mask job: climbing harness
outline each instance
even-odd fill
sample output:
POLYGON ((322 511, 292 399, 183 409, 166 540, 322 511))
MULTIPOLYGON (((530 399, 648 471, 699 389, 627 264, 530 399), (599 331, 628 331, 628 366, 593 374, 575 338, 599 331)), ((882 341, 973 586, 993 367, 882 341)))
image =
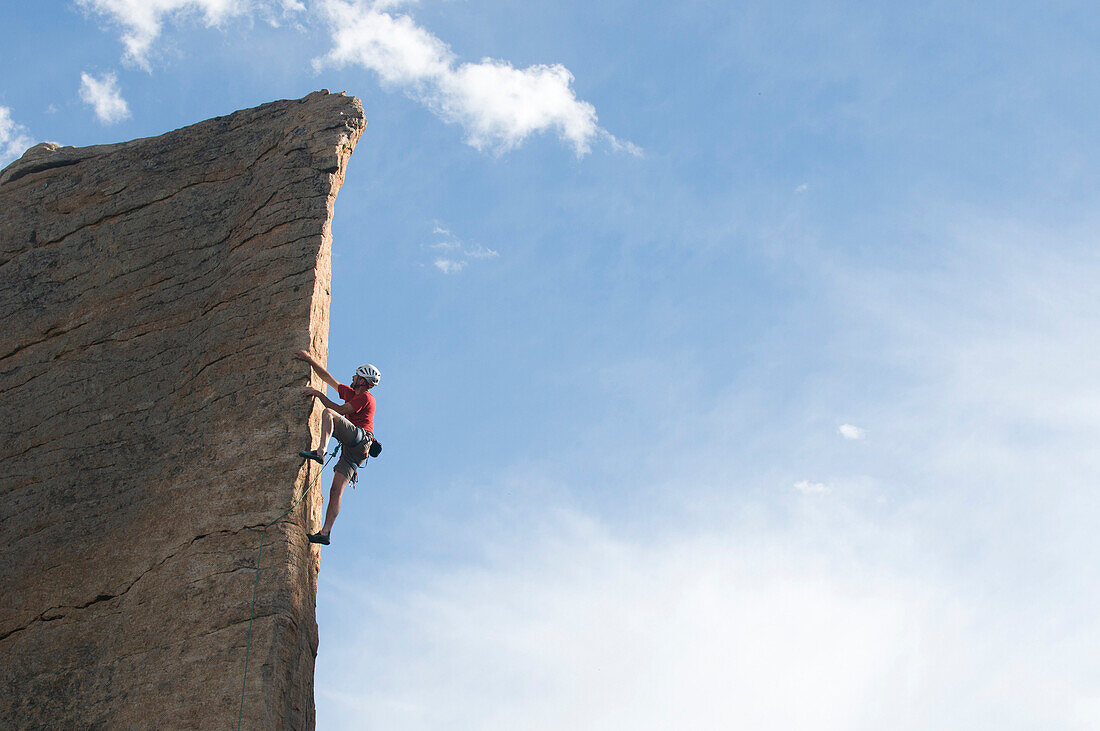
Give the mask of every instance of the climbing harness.
POLYGON ((256 564, 256 574, 254 583, 250 617, 248 626, 244 675, 242 682, 242 694, 239 713, 237 730, 240 731, 242 721, 246 687, 253 624, 258 584, 260 573, 260 562, 266 529, 279 522, 297 508, 300 503, 316 484, 324 469, 340 450, 338 445, 308 486, 289 509, 273 520, 260 528, 260 544, 256 564))
MULTIPOLYGON (((360 427, 357 427, 361 433, 360 437, 350 448, 354 449, 360 447, 369 440, 370 445, 362 463, 355 466, 360 469, 370 457, 376 457, 381 454, 382 445, 374 436, 372 432, 366 430, 360 427)), ((358 475, 357 469, 352 475, 350 482, 354 490, 357 487, 358 475)))

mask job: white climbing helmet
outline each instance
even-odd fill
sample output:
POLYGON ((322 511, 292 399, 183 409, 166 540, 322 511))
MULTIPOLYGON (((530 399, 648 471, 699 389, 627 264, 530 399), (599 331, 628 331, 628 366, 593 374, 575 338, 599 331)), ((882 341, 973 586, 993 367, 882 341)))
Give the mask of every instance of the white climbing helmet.
POLYGON ((376 367, 370 364, 364 364, 357 368, 355 374, 363 378, 373 385, 377 385, 381 379, 381 373, 376 367))

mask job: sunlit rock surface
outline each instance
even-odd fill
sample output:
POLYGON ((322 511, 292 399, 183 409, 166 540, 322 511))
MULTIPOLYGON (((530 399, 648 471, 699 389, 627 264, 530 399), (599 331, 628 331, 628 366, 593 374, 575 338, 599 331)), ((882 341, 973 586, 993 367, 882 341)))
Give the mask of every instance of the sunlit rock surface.
MULTIPOLYGON (((313 476, 295 455, 318 430, 318 414, 298 392, 309 383, 308 367, 289 358, 295 348, 327 354, 332 213, 348 159, 365 125, 362 107, 354 97, 317 92, 300 100, 273 102, 151 138, 82 149, 38 144, 0 174, 0 543, 3 548, 0 628, 0 728, 234 728, 241 704, 246 640, 260 527, 288 508, 313 476)), ((318 633, 314 613, 318 552, 307 543, 302 524, 318 525, 320 491, 315 489, 296 512, 266 532, 244 703, 244 728, 311 728, 314 724, 313 675, 318 633)))

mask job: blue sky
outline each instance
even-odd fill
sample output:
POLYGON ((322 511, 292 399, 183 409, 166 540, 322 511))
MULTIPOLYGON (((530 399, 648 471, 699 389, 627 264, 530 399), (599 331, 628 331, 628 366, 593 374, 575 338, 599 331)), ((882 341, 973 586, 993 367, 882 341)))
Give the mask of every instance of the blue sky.
POLYGON ((345 504, 322 562, 318 603, 321 642, 316 677, 319 728, 396 729, 726 728, 923 729, 1094 728, 1100 724, 1100 623, 1096 618, 1100 410, 1097 221, 1100 156, 1100 14, 1091 3, 740 3, 323 2, 311 0, 89 0, 9 4, 0 7, 0 163, 41 139, 80 146, 152 135, 244 107, 324 88, 360 96, 369 122, 336 203, 330 369, 344 380, 364 360, 382 369, 376 428, 387 449, 345 504))

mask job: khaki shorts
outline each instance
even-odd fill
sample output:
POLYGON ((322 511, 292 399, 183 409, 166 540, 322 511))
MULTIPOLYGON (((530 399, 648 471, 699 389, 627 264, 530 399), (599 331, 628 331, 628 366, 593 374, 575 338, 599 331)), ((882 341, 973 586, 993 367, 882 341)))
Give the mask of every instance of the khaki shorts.
POLYGON ((368 432, 354 425, 341 415, 334 414, 333 418, 334 424, 333 435, 341 445, 340 458, 333 470, 344 475, 350 480, 354 479, 358 469, 364 465, 368 458, 368 451, 373 441, 373 436, 368 432))

